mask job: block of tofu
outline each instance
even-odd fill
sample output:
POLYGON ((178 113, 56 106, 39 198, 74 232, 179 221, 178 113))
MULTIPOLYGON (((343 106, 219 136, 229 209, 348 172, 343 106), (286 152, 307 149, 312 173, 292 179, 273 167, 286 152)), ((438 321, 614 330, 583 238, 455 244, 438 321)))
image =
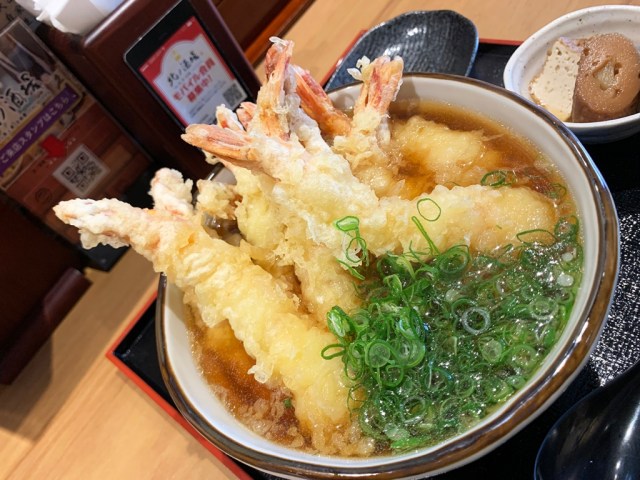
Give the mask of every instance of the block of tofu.
POLYGON ((529 92, 534 102, 541 106, 563 121, 568 121, 571 116, 575 83, 578 73, 578 66, 582 51, 581 41, 561 37, 550 47, 542 70, 531 82, 529 86, 529 92))

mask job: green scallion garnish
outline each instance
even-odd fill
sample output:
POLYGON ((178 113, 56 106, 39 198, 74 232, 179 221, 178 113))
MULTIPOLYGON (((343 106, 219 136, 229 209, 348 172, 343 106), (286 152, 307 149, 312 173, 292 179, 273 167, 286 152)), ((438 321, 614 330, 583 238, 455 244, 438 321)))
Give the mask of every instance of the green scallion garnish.
MULTIPOLYGON (((456 245, 440 253, 431 243, 428 261, 421 260, 424 256, 412 251, 399 255, 389 254, 373 259, 364 254, 371 265, 353 267, 362 280, 359 287, 364 302, 359 310, 349 313, 335 306, 327 315, 329 329, 338 341, 322 350, 323 358, 341 357, 346 374, 353 382, 348 403, 365 433, 392 450, 403 451, 436 443, 464 431, 525 385, 560 336, 569 316, 582 272, 582 249, 580 245, 578 218, 571 216, 559 220, 553 232, 532 229, 517 236, 522 244, 504 246, 489 254, 472 253, 466 245, 456 245)), ((360 239, 358 220, 348 216, 335 225, 353 239, 360 239)), ((421 217, 426 221, 441 215, 432 203, 426 202, 421 217), (437 213, 426 213, 426 206, 437 213)), ((413 221, 429 242, 429 235, 416 216, 413 221)))

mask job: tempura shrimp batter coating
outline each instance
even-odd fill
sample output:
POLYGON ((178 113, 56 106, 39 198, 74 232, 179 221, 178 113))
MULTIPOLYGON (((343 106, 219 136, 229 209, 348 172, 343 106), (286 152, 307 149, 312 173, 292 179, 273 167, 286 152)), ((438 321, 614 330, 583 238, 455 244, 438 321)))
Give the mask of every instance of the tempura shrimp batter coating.
POLYGON ((398 149, 405 161, 417 165, 421 176, 430 177, 433 184, 449 186, 458 185, 464 186, 478 184, 486 173, 499 169, 502 165, 499 153, 488 146, 484 133, 480 130, 468 131, 454 130, 445 125, 417 116, 413 116, 406 121, 395 121, 392 127, 392 137, 394 146, 398 149))
POLYGON ((326 312, 336 305, 348 311, 358 306, 357 281, 343 265, 358 266, 361 243, 351 241, 354 232, 338 229, 341 218, 357 218, 357 231, 372 256, 413 251, 427 257, 463 242, 475 251, 487 252, 508 244, 518 244, 521 232, 538 229, 552 231, 558 216, 553 200, 526 186, 499 188, 478 185, 472 177, 495 166, 481 132, 452 132, 447 127, 420 119, 398 124, 392 137, 387 112, 402 83, 402 60, 385 57, 361 64, 362 90, 351 119, 337 110, 306 71, 290 63, 293 43, 276 39, 265 60, 268 78, 255 103, 243 103, 236 113, 221 105, 216 112, 217 125, 189 125, 182 139, 204 151, 208 163, 222 162, 236 177, 234 186, 201 180, 195 209, 191 204, 191 182, 171 170, 161 169, 152 182, 153 210, 137 209, 116 200, 75 200, 61 203, 54 209, 61 220, 79 227, 84 247, 104 243, 116 246, 131 245, 184 292, 186 300, 209 326, 226 320, 255 362, 252 372, 258 381, 285 387, 292 393, 296 417, 316 448, 324 453, 370 455, 373 440, 359 436, 346 450, 335 451, 359 429, 349 413, 349 380, 338 357, 326 361, 320 352, 337 341, 326 326, 326 312), (422 163, 436 186, 407 197, 397 151, 422 163), (235 221, 242 237, 233 245, 203 226, 209 219, 235 221), (425 145, 410 145, 410 135, 423 134, 425 145), (328 440, 341 431, 347 432, 337 444, 328 440))
POLYGON ((197 202, 197 210, 205 214, 220 219, 230 220, 235 218, 235 203, 238 199, 238 195, 235 186, 215 181, 201 180, 197 182, 198 187, 197 202))
MULTIPOLYGON (((331 147, 325 141, 317 124, 302 109, 296 92, 294 68, 286 57, 292 50, 287 42, 275 44, 273 52, 281 56, 271 60, 275 74, 269 79, 269 88, 260 92, 257 107, 277 109, 279 135, 267 135, 263 128, 239 131, 222 128, 216 125, 190 125, 183 136, 184 140, 220 159, 231 168, 245 168, 257 175, 267 175, 275 181, 268 195, 269 201, 278 204, 284 224, 303 220, 306 226, 305 234, 296 238, 304 244, 308 238, 315 244, 325 246, 335 258, 346 262, 352 252, 346 252, 344 243, 349 241, 335 226, 336 221, 347 216, 356 216, 360 223, 360 232, 370 252, 378 256, 388 252, 401 253, 410 246, 417 250, 426 249, 428 242, 412 221, 412 217, 419 216, 417 205, 426 195, 410 200, 376 193, 376 186, 357 177, 353 158, 336 152, 336 143, 331 147)), ((508 243, 518 244, 517 236, 528 219, 532 221, 525 229, 552 229, 556 220, 553 204, 549 199, 530 189, 506 189, 497 193, 492 187, 470 186, 468 190, 440 188, 430 196, 444 210, 450 209, 459 216, 445 215, 425 226, 431 237, 440 239, 437 246, 442 249, 465 240, 481 250, 489 250, 508 243), (475 226, 463 236, 457 224, 475 226), (517 202, 518 212, 513 212, 512 202, 517 202)), ((350 135, 356 135, 366 140, 368 146, 363 151, 375 152, 381 142, 386 142, 385 126, 388 107, 397 92, 402 63, 383 57, 363 67, 363 93, 358 99, 350 135)))
POLYGON ((185 203, 172 199, 163 203, 181 205, 178 215, 168 210, 153 210, 139 209, 114 199, 94 200, 77 199, 59 203, 54 210, 60 219, 79 228, 84 247, 89 248, 101 243, 117 246, 129 245, 152 262, 155 270, 166 274, 169 280, 192 297, 204 322, 210 324, 224 318, 228 320, 237 338, 242 341, 247 352, 257 361, 252 372, 259 382, 282 382, 292 393, 297 417, 306 433, 321 441, 341 426, 345 428, 351 423, 345 399, 348 391, 343 374, 343 366, 339 360, 325 360, 319 355, 322 349, 336 340, 326 329, 318 328, 315 321, 299 312, 296 305, 267 272, 253 263, 251 258, 240 249, 208 235, 198 222, 195 214, 184 209, 185 203))
MULTIPOLYGON (((235 190, 242 199, 236 204, 235 217, 246 241, 251 245, 250 250, 254 260, 274 272, 278 269, 282 271, 288 266, 293 268, 297 278, 300 302, 310 313, 314 314, 320 324, 325 325, 325 313, 339 302, 348 309, 359 305, 360 300, 354 287, 354 280, 335 260, 332 251, 322 244, 309 242, 303 219, 284 210, 274 198, 278 193, 275 180, 259 172, 247 170, 244 165, 226 164, 236 177, 235 190)), ((314 153, 331 152, 330 147, 325 143, 315 122, 305 115, 292 117, 286 112, 300 110, 300 99, 295 95, 285 95, 285 89, 295 90, 295 71, 289 60, 292 49, 290 42, 276 41, 267 56, 269 78, 267 86, 261 90, 249 121, 241 122, 231 110, 220 107, 216 111, 218 126, 242 136, 266 136, 277 138, 286 143, 292 135, 305 143, 306 150, 314 153), (266 121, 270 128, 264 127, 266 121)), ((296 284, 289 284, 289 291, 296 291, 296 284)), ((212 163, 218 161, 210 156, 206 159, 212 163)), ((349 167, 345 161, 343 167, 346 173, 349 167)), ((234 140, 229 136, 231 150, 234 140)))
POLYGON ((370 62, 366 57, 358 62, 359 69, 350 70, 356 78, 362 80, 361 92, 354 106, 351 127, 347 133, 335 137, 332 146, 335 151, 347 159, 356 178, 367 184, 380 196, 388 196, 397 194, 403 185, 398 183, 397 176, 399 166, 398 159, 388 153, 390 134, 388 118, 389 106, 396 96, 402 83, 403 60, 399 57, 391 58, 383 55, 370 62))
MULTIPOLYGON (((300 300, 307 310, 314 315, 318 323, 324 325, 326 312, 339 303, 348 308, 355 308, 360 302, 354 284, 354 278, 341 268, 330 250, 323 245, 307 241, 307 234, 304 220, 283 210, 272 198, 274 183, 269 177, 260 179, 247 170, 235 168, 237 183, 236 189, 242 198, 235 211, 239 227, 248 243, 255 249, 260 249, 260 259, 254 252, 252 257, 264 266, 266 261, 273 265, 269 270, 289 266, 293 267, 299 284, 299 294, 300 300)), ((296 285, 290 285, 290 290, 297 291, 296 285)))
POLYGON ((344 158, 329 151, 319 152, 312 156, 300 143, 275 139, 260 135, 237 137, 239 147, 235 151, 225 148, 218 150, 218 126, 189 126, 184 137, 189 142, 214 154, 220 153, 228 162, 248 166, 277 180, 272 192, 272 198, 291 216, 301 217, 306 223, 308 236, 314 242, 327 246, 336 258, 346 261, 344 236, 335 226, 335 221, 347 216, 354 216, 359 219, 361 236, 366 240, 369 251, 376 255, 392 252, 399 253, 407 250, 410 246, 415 250, 427 250, 427 241, 412 221, 412 217, 419 216, 418 203, 427 198, 438 204, 443 213, 436 221, 424 222, 430 237, 440 240, 435 243, 442 249, 464 241, 483 251, 489 251, 502 245, 519 243, 517 235, 524 230, 535 229, 552 230, 557 218, 553 203, 546 197, 528 188, 513 188, 499 189, 483 186, 455 187, 451 189, 439 186, 430 194, 408 201, 397 196, 378 198, 372 188, 358 180, 350 171, 344 158))

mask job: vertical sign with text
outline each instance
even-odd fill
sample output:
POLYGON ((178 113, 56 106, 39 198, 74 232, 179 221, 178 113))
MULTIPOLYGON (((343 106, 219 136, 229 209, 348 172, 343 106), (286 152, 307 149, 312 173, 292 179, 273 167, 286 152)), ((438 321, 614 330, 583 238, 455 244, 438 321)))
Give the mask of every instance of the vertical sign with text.
POLYGON ((214 123, 216 106, 223 104, 232 110, 249 97, 232 73, 196 19, 192 17, 181 27, 139 68, 139 72, 184 126, 194 123, 214 123))

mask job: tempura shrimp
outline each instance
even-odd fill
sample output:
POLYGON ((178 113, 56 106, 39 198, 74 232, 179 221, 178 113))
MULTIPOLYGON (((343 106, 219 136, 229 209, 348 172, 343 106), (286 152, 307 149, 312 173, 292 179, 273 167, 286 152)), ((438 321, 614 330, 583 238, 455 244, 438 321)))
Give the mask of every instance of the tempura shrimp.
POLYGON ((271 64, 271 73, 267 82, 261 87, 256 104, 256 110, 247 130, 252 131, 260 131, 272 137, 288 139, 289 131, 286 115, 287 107, 284 93, 285 89, 285 82, 290 81, 289 77, 290 73, 289 66, 294 44, 273 37, 273 44, 267 53, 267 62, 271 64))
POLYGON ((401 86, 403 60, 386 57, 358 63, 362 89, 350 118, 338 110, 308 72, 290 63, 294 43, 275 38, 266 58, 267 79, 254 103, 243 103, 235 113, 222 105, 216 112, 217 125, 188 125, 182 139, 204 151, 206 162, 225 165, 235 176, 235 185, 222 185, 210 180, 199 180, 196 206, 191 203, 191 182, 173 170, 161 169, 152 182, 153 210, 138 209, 114 199, 62 201, 54 210, 60 219, 79 228, 83 244, 87 249, 102 242, 114 246, 131 245, 184 292, 184 301, 195 308, 207 327, 226 321, 255 363, 250 371, 258 381, 289 390, 301 429, 321 453, 371 455, 374 440, 363 436, 348 407, 355 394, 340 358, 324 359, 320 353, 336 345, 336 337, 328 331, 326 314, 334 305, 350 312, 362 303, 356 288, 363 284, 350 273, 364 261, 364 248, 374 257, 412 252, 426 260, 454 245, 467 244, 473 254, 520 242, 521 232, 553 231, 559 214, 553 200, 526 186, 436 185, 407 196, 409 178, 399 171, 400 149, 391 139, 389 108, 401 86), (210 228, 207 217, 237 224, 233 242, 210 228), (329 440, 342 434, 338 442, 329 440))
POLYGON ((296 77, 296 92, 300 98, 301 106, 307 115, 316 121, 321 131, 330 139, 336 136, 343 136, 348 134, 351 129, 351 122, 349 118, 346 114, 335 107, 333 103, 320 84, 311 76, 310 72, 297 65, 293 65, 293 69, 296 77))
MULTIPOLYGON (((250 247, 246 247, 255 260, 270 271, 281 270, 289 266, 293 267, 299 282, 299 296, 305 308, 315 316, 320 324, 325 325, 325 313, 338 302, 349 308, 359 305, 360 300, 353 285, 354 279, 339 266, 330 250, 323 245, 308 241, 304 221, 298 216, 285 213, 274 198, 280 192, 272 178, 257 171, 248 171, 251 165, 226 162, 236 177, 237 184, 235 190, 242 200, 237 203, 235 214, 239 227, 250 247)), ((234 113, 225 108, 217 108, 218 124, 214 129, 221 129, 239 138, 227 137, 229 148, 246 138, 279 138, 284 145, 288 142, 282 138, 291 135, 304 144, 306 151, 332 153, 320 135, 316 124, 307 115, 297 115, 301 110, 297 96, 284 94, 294 89, 295 82, 288 58, 291 54, 291 45, 277 41, 269 51, 268 60, 271 69, 267 84, 259 93, 255 110, 276 111, 287 120, 286 125, 271 120, 271 125, 280 127, 276 133, 273 128, 265 129, 261 123, 264 118, 254 112, 245 131, 234 113), (270 136, 264 134, 268 131, 270 136)), ((348 170, 348 163, 341 158, 342 169, 348 170)), ((217 158, 209 157, 208 162, 218 162, 217 158)), ((290 285, 291 290, 295 291, 295 285, 290 285)))
POLYGON ((225 128, 232 130, 244 130, 244 126, 239 120, 237 115, 232 111, 223 105, 219 105, 216 109, 216 119, 217 123, 220 127, 225 128))
POLYGON ((340 165, 341 157, 329 152, 310 154, 298 143, 288 142, 263 136, 235 137, 235 149, 224 143, 227 133, 214 126, 193 125, 188 128, 183 138, 190 143, 225 159, 267 174, 276 180, 273 193, 274 200, 292 216, 299 216, 305 220, 309 238, 328 247, 336 258, 345 260, 344 234, 334 227, 336 221, 347 216, 356 216, 360 223, 360 232, 371 252, 379 256, 387 252, 403 252, 410 247, 419 250, 428 248, 426 240, 413 222, 412 217, 420 218, 419 205, 427 201, 438 206, 443 215, 434 215, 432 221, 425 220, 426 228, 441 250, 461 241, 473 245, 482 250, 489 250, 508 243, 518 243, 517 236, 522 230, 535 229, 552 230, 556 220, 553 203, 541 194, 526 188, 495 189, 491 187, 477 186, 447 188, 439 186, 429 195, 424 195, 412 201, 394 197, 378 198, 373 190, 353 176, 348 169, 328 169, 327 165, 340 165))
MULTIPOLYGON (((490 140, 482 130, 465 131, 454 130, 443 124, 415 115, 404 121, 395 121, 393 127, 393 146, 401 153, 406 170, 419 172, 419 177, 427 178, 434 184, 450 186, 455 185, 467 186, 480 183, 485 174, 500 169, 509 170, 512 166, 504 155, 491 146, 490 140)), ((422 186, 422 191, 431 191, 432 186, 422 186)), ((411 184, 412 178, 406 181, 411 184)))
MULTIPOLYGON (((164 206, 158 210, 139 209, 114 199, 94 200, 78 199, 62 202, 54 208, 56 215, 65 222, 79 228, 84 247, 90 248, 100 243, 116 246, 129 245, 152 262, 156 271, 165 272, 169 280, 194 298, 205 323, 217 322, 221 316, 228 320, 237 338, 242 341, 247 352, 256 362, 252 372, 259 382, 282 382, 292 393, 297 417, 306 433, 322 442, 340 425, 346 427, 350 422, 346 400, 348 389, 340 360, 324 360, 319 352, 336 340, 327 330, 318 328, 313 320, 300 313, 292 299, 281 290, 270 274, 254 264, 242 250, 218 239, 212 238, 201 228, 194 213, 189 211, 189 203, 172 196, 173 188, 155 188, 170 198, 155 197, 164 206), (175 207, 164 208, 171 204, 181 205, 174 214, 175 207)), ((167 178, 176 179, 180 174, 161 171, 156 180, 157 184, 167 178)))
MULTIPOLYGON (((355 176, 370 185, 378 195, 389 195, 398 193, 402 186, 394 178, 398 170, 397 162, 385 150, 389 143, 390 135, 387 121, 389 104, 394 100, 401 84, 403 61, 398 57, 392 59, 383 55, 370 63, 366 58, 359 62, 361 69, 353 73, 362 83, 362 89, 355 105, 352 119, 335 107, 332 101, 321 86, 308 71, 299 66, 291 64, 291 69, 295 79, 295 93, 299 99, 302 110, 317 123, 319 130, 331 145, 335 151, 347 159, 355 176)), ((275 44, 266 55, 265 70, 269 78, 278 66, 276 59, 283 54, 284 45, 290 46, 291 42, 277 39, 275 44)))
POLYGON ((359 179, 371 186, 378 196, 398 195, 403 185, 397 181, 398 165, 397 159, 388 152, 390 133, 388 122, 388 111, 390 103, 394 100, 402 83, 403 61, 398 57, 392 59, 387 56, 382 56, 371 62, 365 57, 359 61, 360 70, 355 70, 357 78, 362 80, 361 92, 354 106, 351 128, 347 134, 334 137, 333 149, 348 160, 354 175, 359 179))
MULTIPOLYGON (((279 71, 267 92, 287 106, 288 131, 296 134, 288 139, 268 136, 261 132, 232 132, 216 126, 192 125, 185 130, 184 140, 220 158, 228 164, 241 166, 266 175, 276 180, 270 196, 286 213, 287 218, 301 218, 305 221, 307 235, 314 243, 326 246, 337 259, 344 261, 352 257, 344 248, 349 239, 335 227, 335 222, 347 216, 358 217, 360 235, 366 240, 368 249, 376 256, 389 252, 400 253, 408 249, 427 250, 428 242, 412 218, 422 219, 418 205, 437 204, 443 213, 435 218, 422 218, 438 249, 445 249, 455 243, 464 242, 482 250, 489 250, 508 243, 518 243, 517 234, 526 229, 552 229, 556 219, 553 203, 541 194, 525 188, 496 189, 479 186, 447 188, 439 187, 429 195, 423 195, 413 200, 405 200, 396 196, 379 198, 369 182, 361 181, 353 172, 354 164, 339 154, 323 143, 317 123, 311 122, 297 101, 296 88, 280 80, 292 74, 279 71)), ((365 73, 364 93, 358 99, 355 125, 367 140, 376 139, 385 116, 381 112, 387 109, 397 90, 402 63, 383 58, 362 69, 365 73)), ((282 56, 290 55, 292 50, 287 43, 274 50, 282 56)), ((292 68, 289 61, 276 62, 282 68, 292 68)), ((258 102, 264 101, 261 90, 258 102)))

